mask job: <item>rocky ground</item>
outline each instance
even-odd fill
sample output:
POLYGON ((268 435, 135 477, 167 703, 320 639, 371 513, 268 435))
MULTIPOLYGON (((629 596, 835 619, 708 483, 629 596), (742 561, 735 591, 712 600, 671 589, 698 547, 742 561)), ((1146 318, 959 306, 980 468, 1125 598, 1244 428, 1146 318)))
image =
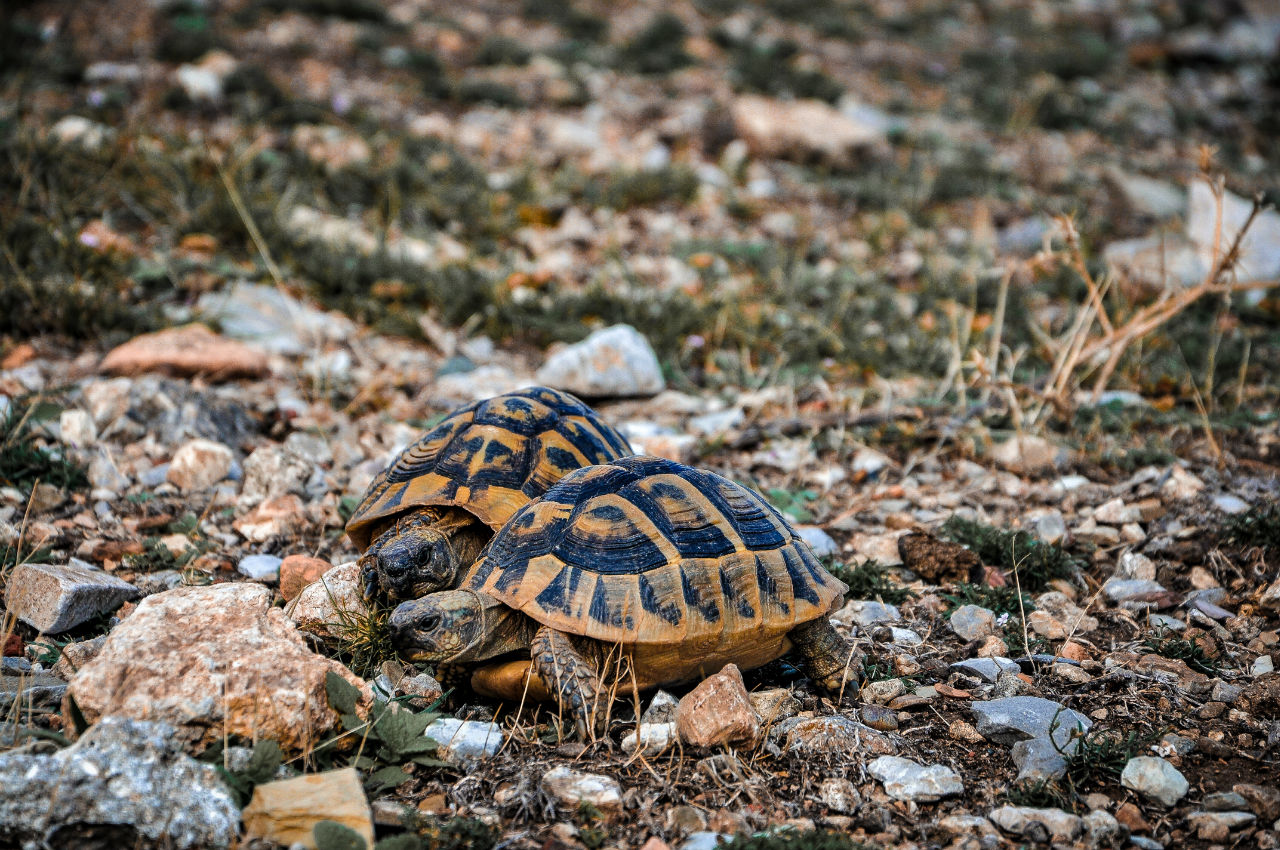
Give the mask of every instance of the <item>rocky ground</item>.
POLYGON ((1264 4, 851 3, 525 4, 263 0, 215 3, 4 3, 0 26, 0 572, 6 611, 0 765, 0 846, 333 847, 712 847, 723 838, 739 847, 1280 846, 1280 572, 1278 426, 1280 217, 1245 200, 1278 197, 1279 21, 1264 4), (392 659, 382 612, 361 603, 343 525, 375 473, 454 405, 536 382, 583 394, 642 451, 692 462, 759 489, 792 519, 851 592, 833 620, 865 653, 866 687, 832 700, 785 660, 616 705, 606 737, 586 746, 545 707, 488 702, 392 659))

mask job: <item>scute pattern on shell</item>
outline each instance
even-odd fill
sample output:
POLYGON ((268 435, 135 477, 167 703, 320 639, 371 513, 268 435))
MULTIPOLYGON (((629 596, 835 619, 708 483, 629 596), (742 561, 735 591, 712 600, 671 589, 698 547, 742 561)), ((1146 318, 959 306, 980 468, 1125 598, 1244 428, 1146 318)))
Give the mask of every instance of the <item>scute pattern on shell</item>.
POLYGON ((572 394, 544 387, 533 387, 462 406, 400 454, 395 461, 375 478, 347 525, 347 534, 360 549, 368 548, 375 523, 417 506, 455 506, 465 509, 493 528, 499 528, 519 509, 574 469, 611 461, 633 453, 626 439, 572 394))
POLYGON ((824 569, 783 516, 754 492, 717 475, 660 458, 632 457, 573 472, 515 515, 461 585, 486 592, 544 624, 574 634, 625 644, 676 643, 722 649, 755 636, 763 640, 779 636, 797 625, 826 615, 847 588, 824 569))

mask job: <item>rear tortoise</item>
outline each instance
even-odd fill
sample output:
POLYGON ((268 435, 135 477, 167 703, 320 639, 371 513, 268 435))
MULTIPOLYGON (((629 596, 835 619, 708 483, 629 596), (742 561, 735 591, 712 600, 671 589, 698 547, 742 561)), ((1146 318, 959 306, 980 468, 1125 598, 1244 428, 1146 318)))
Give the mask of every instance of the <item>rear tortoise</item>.
POLYGON ((531 387, 460 407, 404 451, 374 479, 346 526, 347 535, 364 553, 359 561, 366 598, 381 595, 394 602, 453 587, 461 571, 472 565, 497 528, 505 524, 517 510, 574 469, 610 461, 633 453, 626 439, 574 395, 543 387, 531 387))
POLYGON ((515 514, 457 588, 401 603, 390 616, 397 649, 408 659, 447 665, 481 665, 471 678, 478 692, 513 700, 544 694, 558 702, 583 733, 600 727, 611 692, 675 684, 714 673, 729 661, 749 670, 796 649, 803 669, 822 688, 836 693, 858 682, 862 666, 851 644, 833 629, 827 614, 842 601, 846 586, 824 569, 788 522, 755 492, 710 472, 660 458, 636 456, 574 471, 515 514), (509 653, 520 653, 514 662, 501 661, 509 653))

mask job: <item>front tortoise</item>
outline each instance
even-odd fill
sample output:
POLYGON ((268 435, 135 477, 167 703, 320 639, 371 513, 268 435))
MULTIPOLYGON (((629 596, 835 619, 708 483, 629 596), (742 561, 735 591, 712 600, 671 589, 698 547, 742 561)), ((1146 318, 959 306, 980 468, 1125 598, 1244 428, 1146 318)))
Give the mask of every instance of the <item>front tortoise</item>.
POLYGON ((480 665, 471 678, 476 691, 509 700, 549 694, 584 733, 599 728, 611 693, 680 683, 711 674, 730 661, 745 669, 760 666, 794 649, 807 676, 831 693, 858 684, 862 662, 849 642, 834 630, 827 615, 841 603, 846 586, 824 569, 785 518, 753 491, 710 472, 660 458, 637 456, 574 471, 514 515, 456 589, 401 603, 390 616, 394 640, 405 658, 447 665, 480 665))
POLYGON ((453 587, 461 571, 471 566, 492 536, 516 511, 574 469, 611 461, 633 453, 626 439, 574 395, 543 387, 531 387, 460 407, 404 451, 374 479, 346 526, 348 536, 364 554, 359 561, 366 598, 381 595, 394 602, 453 587))

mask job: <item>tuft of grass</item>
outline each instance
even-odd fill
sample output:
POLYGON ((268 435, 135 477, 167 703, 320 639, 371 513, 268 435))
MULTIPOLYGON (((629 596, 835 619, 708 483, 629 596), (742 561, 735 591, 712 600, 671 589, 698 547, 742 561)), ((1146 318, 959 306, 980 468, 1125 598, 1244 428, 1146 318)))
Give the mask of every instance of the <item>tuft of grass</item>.
POLYGON ((854 840, 847 834, 842 832, 815 829, 803 831, 793 830, 781 830, 772 834, 740 835, 734 837, 720 847, 724 850, 863 850, 870 846, 854 840))
POLYGON ((336 649, 339 656, 355 674, 367 679, 376 676, 383 662, 397 658, 390 627, 391 607, 370 603, 368 607, 354 611, 342 609, 338 613, 338 622, 333 625, 337 636, 336 649))
POLYGON ((663 13, 656 16, 641 32, 619 49, 618 56, 621 67, 643 74, 665 74, 693 64, 695 60, 683 48, 689 31, 679 18, 669 13, 663 13))
POLYGON ((140 572, 157 572, 167 570, 184 570, 197 558, 211 548, 212 544, 207 540, 198 538, 193 542, 189 542, 187 548, 180 554, 176 554, 157 537, 145 538, 143 543, 144 551, 140 554, 126 556, 125 561, 130 569, 140 572))
POLYGON ((527 64, 532 56, 532 52, 519 41, 515 39, 503 36, 490 36, 479 47, 474 58, 474 64, 482 66, 522 66, 527 64))
POLYGON ((1004 530, 952 515, 942 526, 942 535, 973 550, 985 564, 1015 572, 1022 587, 1032 592, 1043 590, 1053 579, 1071 579, 1082 564, 1058 546, 1042 542, 1026 531, 1004 530))
POLYGON ((911 590, 893 581, 891 569, 871 558, 853 567, 834 560, 826 562, 826 567, 833 575, 850 587, 846 597, 860 600, 879 599, 888 604, 898 605, 910 598, 911 590))
POLYGON ((1046 779, 1019 783, 1011 786, 1005 796, 1010 805, 1036 808, 1055 808, 1071 812, 1076 806, 1072 794, 1059 783, 1053 780, 1046 779))
POLYGON ((1249 548, 1260 548, 1270 555, 1280 551, 1280 504, 1273 502, 1267 504, 1256 506, 1242 514, 1231 517, 1225 523, 1220 538, 1223 542, 1249 548))
POLYGON ((39 399, 24 399, 12 403, 0 418, 0 484, 28 491, 39 481, 65 489, 84 489, 89 486, 85 468, 57 452, 41 446, 36 425, 57 415, 62 409, 56 405, 39 399))
POLYGON ((1190 669, 1211 676, 1216 675, 1220 667, 1219 663, 1207 655, 1199 644, 1192 640, 1181 637, 1177 633, 1163 627, 1158 627, 1143 640, 1142 647, 1148 651, 1166 658, 1184 661, 1190 669))

